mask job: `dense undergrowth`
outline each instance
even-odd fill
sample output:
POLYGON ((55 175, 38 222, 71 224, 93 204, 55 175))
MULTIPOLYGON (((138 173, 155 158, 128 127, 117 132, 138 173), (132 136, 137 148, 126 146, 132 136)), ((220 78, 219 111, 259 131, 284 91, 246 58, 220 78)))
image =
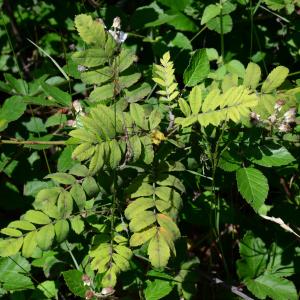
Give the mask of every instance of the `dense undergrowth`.
POLYGON ((14 1, 2 0, 1 4, 0 59, 1 78, 0 137, 1 228, 0 251, 0 294, 3 299, 200 299, 298 299, 300 284, 299 205, 299 136, 300 74, 299 54, 300 26, 298 1, 237 1, 203 2, 192 0, 124 1, 14 1))

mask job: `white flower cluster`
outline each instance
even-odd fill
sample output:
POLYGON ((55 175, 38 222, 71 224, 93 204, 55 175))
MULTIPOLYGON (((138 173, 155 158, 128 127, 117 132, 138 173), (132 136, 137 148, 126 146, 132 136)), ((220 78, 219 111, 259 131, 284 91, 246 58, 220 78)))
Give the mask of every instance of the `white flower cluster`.
POLYGON ((274 112, 273 114, 269 116, 267 120, 261 120, 261 119, 260 115, 255 112, 251 112, 250 115, 250 120, 253 125, 256 125, 260 123, 275 128, 277 128, 279 132, 287 133, 288 132, 292 131, 292 130, 296 123, 296 112, 297 112, 295 107, 293 107, 288 110, 281 116, 280 118, 279 113, 282 109, 285 103, 285 101, 281 99, 277 100, 274 106, 274 112))
POLYGON ((120 17, 115 17, 113 21, 112 28, 107 31, 111 34, 118 44, 124 43, 127 38, 128 34, 122 31, 121 30, 121 21, 120 17))

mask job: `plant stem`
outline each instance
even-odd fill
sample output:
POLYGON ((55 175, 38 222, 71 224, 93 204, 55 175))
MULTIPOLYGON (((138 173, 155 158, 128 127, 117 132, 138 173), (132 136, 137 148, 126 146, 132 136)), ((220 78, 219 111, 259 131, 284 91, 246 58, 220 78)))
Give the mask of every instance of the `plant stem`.
POLYGON ((29 141, 12 140, 0 140, 0 144, 9 144, 26 145, 65 145, 65 141, 33 141, 27 140, 29 141))
POLYGON ((220 0, 220 8, 221 6, 220 15, 220 23, 221 39, 221 53, 222 59, 224 62, 224 40, 223 23, 223 13, 222 0, 220 0))

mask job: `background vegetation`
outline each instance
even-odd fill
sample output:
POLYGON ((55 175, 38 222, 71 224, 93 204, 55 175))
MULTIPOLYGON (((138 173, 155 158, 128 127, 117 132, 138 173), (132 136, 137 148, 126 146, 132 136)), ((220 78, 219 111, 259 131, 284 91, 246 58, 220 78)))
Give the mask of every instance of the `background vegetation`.
POLYGON ((120 1, 72 1, 0 0, 0 106, 0 228, 0 294, 3 299, 186 299, 298 299, 300 286, 299 207, 299 171, 300 39, 300 2, 288 0, 226 0, 217 2, 192 0, 120 1))

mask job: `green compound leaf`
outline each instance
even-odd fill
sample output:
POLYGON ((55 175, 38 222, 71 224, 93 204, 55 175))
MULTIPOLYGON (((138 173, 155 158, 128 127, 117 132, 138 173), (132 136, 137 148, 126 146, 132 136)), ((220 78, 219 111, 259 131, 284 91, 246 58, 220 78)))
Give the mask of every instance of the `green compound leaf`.
POLYGON ((295 286, 292 281, 269 274, 265 274, 253 279, 248 278, 245 281, 248 289, 259 299, 265 299, 269 297, 274 300, 284 300, 288 299, 291 300, 295 300, 299 299, 297 293, 295 286))
POLYGON ((263 205, 265 200, 267 197, 269 188, 268 184, 267 179, 260 171, 254 168, 251 167, 247 168, 242 168, 236 171, 236 178, 239 191, 243 197, 252 207, 256 212, 263 205))
POLYGON ((274 69, 271 72, 263 83, 261 90, 264 93, 269 93, 276 89, 277 88, 284 82, 288 75, 289 71, 289 69, 285 67, 281 66, 279 66, 274 69))
POLYGON ((202 81, 206 78, 210 71, 210 69, 209 60, 205 49, 200 49, 195 52, 190 61, 188 66, 184 72, 183 76, 184 82, 185 85, 191 87, 196 85, 202 81))
POLYGON ((170 53, 166 52, 163 56, 160 61, 162 65, 156 65, 155 63, 153 70, 153 81, 155 81, 160 87, 162 89, 156 92, 160 95, 161 95, 160 100, 169 102, 173 100, 177 97, 179 93, 177 89, 177 85, 175 78, 174 72, 173 63, 170 59, 170 53))

